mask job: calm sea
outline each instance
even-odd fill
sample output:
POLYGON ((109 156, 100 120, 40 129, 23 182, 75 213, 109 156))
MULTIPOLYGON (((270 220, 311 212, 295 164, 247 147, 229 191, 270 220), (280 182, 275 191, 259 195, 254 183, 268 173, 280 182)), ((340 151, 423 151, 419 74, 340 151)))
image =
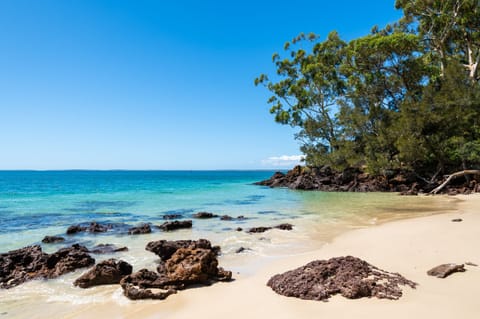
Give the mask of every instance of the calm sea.
MULTIPOLYGON (((157 257, 143 248, 149 241, 163 239, 191 239, 206 238, 223 248, 219 264, 244 276, 255 272, 261 262, 277 256, 294 254, 317 248, 337 234, 349 229, 373 225, 390 220, 414 216, 419 216, 452 209, 454 205, 453 199, 424 197, 403 197, 395 194, 375 193, 330 193, 297 191, 256 186, 253 182, 269 178, 274 171, 0 171, 0 253, 34 244, 40 244, 45 251, 52 252, 66 245, 80 243, 88 247, 107 243, 128 247, 129 251, 108 255, 94 255, 97 261, 113 257, 125 260, 133 265, 135 271, 141 268, 156 269, 157 257), (208 211, 219 215, 246 216, 243 220, 223 221, 217 218, 203 220, 193 219, 193 228, 169 232, 162 232, 154 228, 151 234, 133 236, 117 231, 95 234, 88 233, 66 236, 65 231, 70 225, 93 222, 117 224, 122 230, 143 223, 158 225, 164 222, 163 216, 167 214, 179 214, 181 219, 192 219, 192 215, 200 211, 208 211), (273 226, 287 222, 293 224, 293 231, 274 230, 259 234, 249 234, 244 231, 255 226, 273 226), (67 238, 63 244, 41 244, 44 235, 59 235, 67 238), (248 248, 242 254, 235 253, 241 247, 248 248), (236 231, 239 226, 243 231, 236 231)), ((34 315, 36 307, 51 306, 52 313, 75 305, 114 301, 120 304, 129 302, 123 295, 119 286, 104 286, 85 290, 73 287, 72 283, 84 270, 80 270, 51 281, 33 281, 8 290, 0 291, 0 309, 14 318, 23 318, 28 307, 34 315)))

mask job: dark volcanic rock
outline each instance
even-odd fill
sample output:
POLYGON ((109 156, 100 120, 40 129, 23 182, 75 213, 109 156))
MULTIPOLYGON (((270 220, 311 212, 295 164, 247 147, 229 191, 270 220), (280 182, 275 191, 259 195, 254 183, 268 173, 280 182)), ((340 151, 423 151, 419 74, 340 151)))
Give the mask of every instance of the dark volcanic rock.
POLYGON ((87 272, 78 278, 74 281, 74 285, 83 288, 88 288, 94 286, 101 285, 116 284, 120 283, 121 279, 126 276, 132 274, 132 266, 128 263, 122 260, 109 259, 99 263, 87 272))
POLYGON ((275 275, 266 284, 279 294, 290 297, 296 297, 301 299, 316 300, 326 300, 332 296, 339 293, 346 298, 353 299, 364 297, 373 297, 391 299, 399 299, 402 295, 402 291, 399 285, 406 285, 415 288, 416 284, 396 273, 387 272, 376 267, 356 257, 349 256, 343 257, 332 258, 328 260, 319 260, 311 262, 304 266, 284 273, 275 275))
POLYGON ((168 215, 163 215, 162 218, 166 220, 177 219, 182 218, 182 215, 178 214, 166 214, 168 215))
POLYGON ((240 227, 238 227, 234 230, 238 231, 242 231, 244 229, 240 227))
POLYGON ((274 228, 282 230, 291 230, 293 229, 293 225, 288 223, 284 223, 276 226, 274 226, 274 228))
POLYGON ((251 233, 261 233, 266 231, 272 229, 272 227, 255 227, 251 228, 246 232, 251 233))
POLYGON ((460 218, 455 218, 457 219, 453 219, 450 221, 455 222, 460 222, 464 221, 460 218))
POLYGON ((133 227, 128 230, 128 234, 132 235, 143 234, 151 233, 151 226, 148 224, 142 224, 142 225, 135 227, 133 227))
POLYGON ((113 226, 109 225, 102 225, 96 222, 91 222, 88 228, 88 231, 94 233, 105 232, 113 226))
POLYGON ((177 292, 176 288, 170 287, 169 288, 168 279, 164 274, 163 276, 147 269, 142 269, 137 272, 125 277, 120 281, 120 285, 122 286, 125 296, 132 300, 143 299, 166 299, 168 296, 177 292), (162 289, 162 291, 153 292, 150 288, 162 289))
POLYGON ((187 220, 185 221, 176 221, 166 222, 156 227, 164 231, 170 231, 180 229, 188 228, 192 228, 192 222, 191 220, 187 220))
POLYGON ((202 239, 196 241, 191 240, 169 241, 162 240, 148 243, 145 250, 151 251, 160 256, 161 260, 160 264, 157 269, 158 273, 143 269, 122 279, 121 284, 125 295, 131 299, 164 299, 178 290, 184 289, 191 285, 195 285, 199 284, 206 285, 216 281, 226 281, 231 280, 232 273, 221 268, 218 265, 217 255, 219 250, 219 246, 212 246, 208 240, 202 239), (152 292, 152 288, 158 289, 152 292))
POLYGON ((443 264, 430 269, 427 273, 428 275, 433 276, 440 278, 445 278, 453 273, 458 272, 465 272, 466 270, 463 264, 458 265, 456 264, 443 264))
POLYGON ((208 212, 199 212, 193 215, 194 218, 203 219, 214 218, 218 217, 218 215, 208 212))
POLYGON ((43 243, 54 243, 63 242, 65 239, 63 237, 57 236, 45 236, 42 240, 43 243))
POLYGON ((66 234, 70 235, 85 231, 86 231, 87 227, 85 227, 78 225, 73 225, 67 228, 66 234))
POLYGON ((178 249, 183 248, 201 248, 210 250, 214 251, 217 256, 220 251, 220 246, 212 246, 210 241, 203 239, 196 240, 185 240, 169 241, 165 240, 153 241, 148 243, 145 249, 148 251, 152 252, 158 256, 164 261, 168 260, 178 249))
POLYGON ((220 217, 221 220, 226 221, 230 221, 234 219, 234 218, 228 215, 224 215, 220 217))
POLYGON ((26 247, 6 253, 0 254, 0 288, 10 288, 18 285, 26 281, 37 278, 54 278, 79 268, 91 266, 95 261, 88 253, 86 247, 76 244, 70 247, 61 249, 50 255, 43 252, 39 245, 26 247))
POLYGON ((284 223, 273 227, 255 227, 251 228, 246 232, 251 233, 262 233, 268 230, 270 230, 274 228, 276 229, 285 230, 291 230, 293 229, 293 225, 288 223, 284 223))
POLYGON ((118 247, 112 244, 98 244, 88 251, 91 253, 98 254, 108 254, 117 252, 128 251, 128 248, 124 246, 122 247, 118 247))

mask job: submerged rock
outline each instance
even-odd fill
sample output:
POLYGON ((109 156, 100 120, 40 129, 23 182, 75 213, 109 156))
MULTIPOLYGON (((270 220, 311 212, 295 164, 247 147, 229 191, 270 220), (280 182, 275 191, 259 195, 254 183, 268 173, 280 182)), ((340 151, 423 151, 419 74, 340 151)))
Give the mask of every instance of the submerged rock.
POLYGON ((42 243, 54 243, 63 242, 65 239, 63 237, 57 236, 46 236, 42 239, 42 243))
POLYGON ((128 230, 128 234, 132 235, 143 234, 151 233, 151 226, 148 224, 142 224, 142 225, 135 227, 133 227, 128 230))
POLYGON ((163 215, 162 218, 166 220, 177 219, 182 218, 182 215, 178 214, 165 214, 167 215, 163 215))
POLYGON ((98 254, 108 254, 117 252, 128 251, 128 248, 124 246, 120 247, 118 247, 112 244, 98 244, 88 251, 91 253, 98 254))
POLYGON ((355 299, 365 297, 373 297, 398 300, 402 295, 402 291, 399 285, 405 285, 415 289, 417 284, 407 279, 396 273, 391 273, 380 269, 356 257, 349 256, 343 257, 332 258, 328 260, 319 260, 311 262, 306 265, 284 273, 275 275, 266 284, 279 294, 290 297, 296 297, 301 299, 316 300, 321 300, 325 301, 333 295, 338 294, 350 299, 355 299))
POLYGON ((82 288, 88 288, 94 286, 101 285, 116 284, 120 283, 121 279, 126 276, 132 274, 132 266, 128 263, 122 260, 109 259, 99 263, 87 272, 75 280, 73 284, 82 288))
POLYGON ((214 218, 218 217, 218 215, 208 212, 199 212, 193 215, 194 218, 203 219, 214 218))
POLYGON ((61 249, 52 254, 44 253, 39 245, 25 247, 20 249, 0 254, 0 288, 10 288, 32 279, 39 278, 54 278, 79 268, 87 267, 92 265, 96 262, 88 253, 87 247, 76 244, 70 247, 61 249))
POLYGON ((246 232, 251 233, 262 233, 269 230, 273 229, 286 230, 291 230, 293 229, 293 225, 288 223, 284 223, 279 225, 271 227, 265 227, 263 226, 259 227, 255 227, 251 228, 246 232))
POLYGON ((293 229, 293 225, 288 223, 284 223, 276 226, 274 226, 274 228, 282 230, 291 230, 293 229))
POLYGON ((192 228, 192 222, 191 220, 187 220, 185 221, 176 221, 166 222, 160 225, 156 226, 157 227, 162 230, 165 231, 171 231, 179 229, 192 228))
POLYGON ((435 267, 431 269, 427 272, 428 275, 437 277, 438 278, 445 278, 452 274, 452 273, 459 272, 464 272, 467 270, 464 268, 464 264, 459 264, 459 265, 451 263, 449 264, 443 264, 435 267))
POLYGON ((66 234, 71 235, 81 232, 86 231, 87 228, 79 225, 73 225, 67 228, 66 234))

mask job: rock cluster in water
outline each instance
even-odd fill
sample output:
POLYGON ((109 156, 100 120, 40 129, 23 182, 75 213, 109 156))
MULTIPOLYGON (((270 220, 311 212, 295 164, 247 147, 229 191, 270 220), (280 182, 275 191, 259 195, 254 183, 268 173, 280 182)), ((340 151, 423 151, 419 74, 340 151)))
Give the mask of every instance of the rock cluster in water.
POLYGON ((52 254, 44 253, 39 245, 30 246, 0 254, 0 288, 11 288, 30 280, 38 278, 44 278, 46 279, 55 278, 66 273, 71 272, 79 268, 88 267, 94 264, 95 260, 88 254, 88 249, 80 245, 76 244, 69 247, 63 248, 52 254))
POLYGON ((328 260, 319 260, 311 262, 306 265, 284 273, 275 275, 266 284, 279 294, 290 297, 296 297, 301 299, 314 300, 321 300, 325 301, 332 296, 338 294, 350 299, 355 299, 365 297, 373 297, 389 299, 399 299, 402 295, 402 291, 399 285, 405 285, 415 289, 417 284, 407 279, 396 273, 391 273, 380 269, 356 257, 349 256, 343 257, 332 258, 328 260))
MULTIPOLYGON (((363 171, 359 168, 351 167, 341 171, 334 170, 328 166, 316 167, 308 167, 296 166, 285 174, 281 172, 277 172, 269 179, 254 184, 272 187, 287 187, 292 189, 329 191, 340 192, 399 192, 404 195, 415 195, 421 192, 427 193, 433 190, 442 181, 430 182, 411 171, 397 170, 386 171, 384 175, 372 175, 363 171)), ((459 194, 468 194, 474 192, 480 192, 480 183, 474 179, 467 181, 463 178, 459 178, 446 187, 441 191, 452 195, 459 194)))

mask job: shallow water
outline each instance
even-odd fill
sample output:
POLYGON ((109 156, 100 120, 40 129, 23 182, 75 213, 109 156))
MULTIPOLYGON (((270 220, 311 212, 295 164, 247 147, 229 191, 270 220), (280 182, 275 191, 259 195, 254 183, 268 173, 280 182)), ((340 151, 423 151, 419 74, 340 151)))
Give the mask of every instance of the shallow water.
MULTIPOLYGON (((317 248, 340 233, 353 228, 364 227, 395 219, 426 215, 454 209, 455 202, 453 198, 402 197, 395 194, 375 193, 327 193, 294 191, 287 189, 273 189, 252 185, 256 181, 268 178, 274 172, 268 171, 79 171, 65 171, 45 172, 22 171, 0 173, 0 253, 38 243, 47 252, 53 252, 62 247, 77 242, 90 247, 104 242, 128 247, 130 251, 107 255, 94 255, 97 261, 114 257, 126 260, 134 266, 134 271, 143 268, 154 269, 157 257, 143 248, 149 241, 163 239, 192 239, 205 238, 222 247, 221 265, 243 275, 253 274, 266 257, 295 254, 317 248), (188 220, 197 211, 208 211, 219 215, 246 216, 246 220, 222 221, 218 219, 194 220, 192 229, 169 232, 155 231, 151 234, 131 236, 125 234, 126 228, 145 222, 158 225, 164 222, 162 216, 166 214, 178 214, 188 220), (68 225, 91 222, 123 224, 118 231, 96 234, 84 233, 71 236, 64 235, 68 225), (251 234, 235 231, 236 227, 273 226, 285 222, 295 225, 293 231, 272 230, 261 234, 251 234), (46 235, 60 235, 68 239, 64 244, 41 244, 41 239, 46 235), (234 253, 240 246, 250 249, 240 254, 234 253)), ((85 304, 90 305, 114 301, 119 305, 132 303, 123 296, 119 286, 106 286, 83 290, 72 286, 72 282, 84 271, 80 270, 51 281, 33 281, 9 290, 0 290, 0 316, 25 318, 26 305, 35 317, 61 318, 60 312, 48 313, 42 305, 42 316, 35 316, 36 306, 47 304, 58 310, 85 304)))

